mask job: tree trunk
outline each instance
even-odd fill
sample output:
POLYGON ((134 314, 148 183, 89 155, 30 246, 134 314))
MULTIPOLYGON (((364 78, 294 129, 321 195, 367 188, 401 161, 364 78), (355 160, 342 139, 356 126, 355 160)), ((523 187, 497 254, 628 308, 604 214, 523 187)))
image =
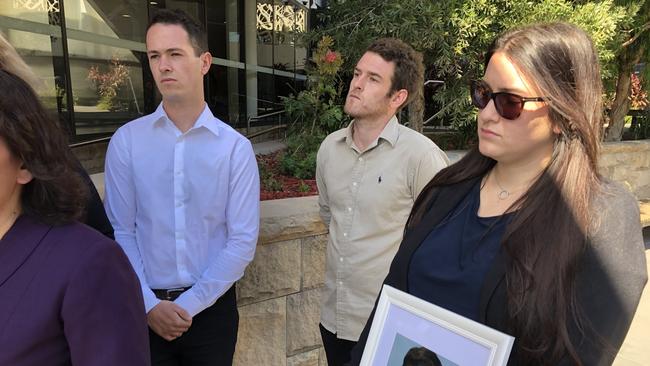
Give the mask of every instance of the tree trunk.
POLYGON ((609 120, 609 124, 604 137, 604 141, 620 141, 621 139, 625 123, 625 118, 630 108, 630 102, 631 74, 631 70, 621 68, 617 82, 615 99, 608 114, 609 120))
POLYGON ((423 132, 424 103, 424 95, 421 91, 413 100, 408 107, 408 112, 409 124, 410 128, 421 133, 423 132))
POLYGON ((643 47, 636 47, 631 50, 628 46, 621 51, 618 58, 619 73, 616 88, 616 92, 615 97, 608 115, 609 119, 609 126, 605 132, 604 141, 620 141, 622 136, 625 123, 625 117, 629 111, 630 107, 631 81, 631 75, 635 66, 640 60, 641 55, 643 51, 643 47))

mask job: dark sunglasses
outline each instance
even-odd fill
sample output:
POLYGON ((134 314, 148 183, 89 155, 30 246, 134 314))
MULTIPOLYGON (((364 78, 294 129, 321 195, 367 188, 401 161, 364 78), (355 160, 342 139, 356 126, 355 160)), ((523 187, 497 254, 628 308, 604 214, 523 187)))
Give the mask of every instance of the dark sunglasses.
POLYGON ((475 80, 470 85, 470 90, 472 103, 476 108, 481 109, 485 108, 488 104, 490 100, 494 100, 495 109, 500 116, 506 119, 512 120, 517 119, 520 115, 526 102, 535 102, 546 101, 548 98, 540 97, 522 97, 518 95, 506 92, 493 92, 488 84, 482 80, 475 80))

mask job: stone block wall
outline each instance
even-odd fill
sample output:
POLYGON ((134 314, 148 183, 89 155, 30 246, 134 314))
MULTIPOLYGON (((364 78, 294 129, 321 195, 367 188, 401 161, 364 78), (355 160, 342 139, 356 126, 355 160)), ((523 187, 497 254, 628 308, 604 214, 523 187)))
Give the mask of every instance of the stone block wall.
POLYGON ((608 177, 613 180, 621 183, 625 185, 636 195, 638 200, 650 200, 650 140, 640 140, 636 141, 628 141, 604 143, 599 162, 599 166, 603 175, 608 177))
POLYGON ((90 175, 104 172, 104 167, 106 151, 108 147, 108 141, 104 142, 98 143, 73 148, 73 153, 79 160, 88 173, 90 175))
MULTIPOLYGON (((638 140, 636 141, 604 142, 602 145, 601 153, 599 157, 599 166, 601 174, 609 178, 626 186, 636 195, 638 200, 650 200, 650 140, 638 140)), ((454 151, 446 151, 452 163, 456 162, 464 156, 465 151, 458 150, 454 151)))
POLYGON ((247 268, 244 276, 237 284, 237 295, 240 318, 238 338, 234 366, 261 365, 304 366, 326 366, 326 360, 322 345, 318 326, 320 313, 320 293, 324 280, 327 232, 318 215, 317 197, 305 197, 282 200, 266 201, 261 203, 261 215, 260 236, 254 261, 247 268))

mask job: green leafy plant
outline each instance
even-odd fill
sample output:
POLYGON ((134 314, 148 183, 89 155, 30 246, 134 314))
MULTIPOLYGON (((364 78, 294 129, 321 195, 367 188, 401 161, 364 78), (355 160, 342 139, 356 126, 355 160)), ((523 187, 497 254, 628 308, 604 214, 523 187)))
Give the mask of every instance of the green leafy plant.
POLYGON ((341 85, 338 73, 344 61, 340 53, 333 50, 334 42, 331 37, 325 36, 318 43, 312 59, 312 65, 308 70, 308 79, 307 88, 296 95, 283 98, 284 107, 290 122, 288 130, 287 147, 280 163, 283 173, 302 179, 313 178, 315 173, 316 154, 321 141, 330 133, 342 127, 345 121, 345 117, 340 103, 341 85))
POLYGON ((283 190, 282 183, 278 180, 276 179, 274 175, 273 175, 261 180, 262 188, 266 191, 275 192, 279 192, 283 190))
POLYGON ((125 84, 129 76, 129 71, 127 67, 120 62, 118 58, 114 56, 110 61, 108 71, 104 72, 100 71, 99 65, 92 66, 89 70, 87 78, 95 83, 98 89, 98 93, 100 97, 97 106, 100 109, 113 111, 117 105, 116 101, 118 89, 125 84))
POLYGON ((298 188, 299 192, 301 192, 305 193, 310 191, 311 189, 311 187, 303 181, 301 181, 299 186, 298 188))
POLYGON ((282 184, 276 177, 272 170, 268 165, 268 163, 264 160, 258 161, 258 166, 260 178, 260 182, 262 190, 274 192, 278 192, 283 190, 282 184))

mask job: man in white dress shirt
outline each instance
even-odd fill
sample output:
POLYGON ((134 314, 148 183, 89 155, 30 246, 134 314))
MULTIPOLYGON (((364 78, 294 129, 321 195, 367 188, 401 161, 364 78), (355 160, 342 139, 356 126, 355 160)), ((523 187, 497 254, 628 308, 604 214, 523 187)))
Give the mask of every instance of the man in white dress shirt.
POLYGON ((203 77, 210 69, 211 61, 204 29, 181 11, 160 10, 154 17, 147 30, 146 43, 150 68, 163 100, 154 113, 132 121, 120 128, 112 138, 107 152, 105 177, 106 191, 105 204, 108 216, 115 230, 116 241, 122 246, 140 279, 150 331, 152 365, 231 365, 237 336, 238 318, 235 296, 234 283, 243 276, 245 268, 253 258, 258 234, 259 216, 259 178, 254 154, 250 142, 226 124, 213 116, 204 100, 203 77))

